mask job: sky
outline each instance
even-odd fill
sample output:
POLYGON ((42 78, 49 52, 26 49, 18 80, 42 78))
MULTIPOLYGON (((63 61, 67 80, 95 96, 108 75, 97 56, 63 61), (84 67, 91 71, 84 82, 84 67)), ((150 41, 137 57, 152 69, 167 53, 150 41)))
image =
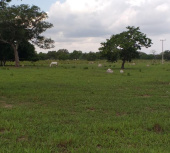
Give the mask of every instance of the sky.
POLYGON ((36 52, 41 52, 56 51, 60 49, 67 49, 70 53, 74 50, 80 50, 83 52, 98 52, 98 48, 101 47, 100 43, 105 41, 110 38, 111 35, 120 33, 127 30, 126 29, 127 26, 132 26, 139 27, 141 32, 147 35, 151 39, 153 43, 151 47, 147 49, 143 47, 141 51, 150 54, 154 51, 158 54, 162 52, 162 41, 163 39, 163 50, 170 50, 170 0, 21 0, 12 0, 11 5, 18 5, 22 4, 35 5, 39 7, 43 11, 48 12, 48 17, 47 21, 53 24, 52 28, 47 30, 43 35, 54 40, 55 42, 55 47, 47 50, 40 49, 36 47, 36 52))

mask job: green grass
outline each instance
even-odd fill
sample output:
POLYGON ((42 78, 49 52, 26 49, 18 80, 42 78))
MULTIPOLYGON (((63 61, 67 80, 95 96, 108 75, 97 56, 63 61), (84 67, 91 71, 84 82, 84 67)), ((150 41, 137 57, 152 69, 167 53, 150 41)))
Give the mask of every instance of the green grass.
POLYGON ((0 68, 0 153, 56 153, 60 152, 93 153, 111 153, 115 152, 122 153, 130 153, 134 152, 141 153, 170 153, 170 68, 170 63, 161 64, 150 61, 137 61, 135 66, 126 63, 126 68, 123 74, 119 74, 120 62, 111 64, 100 60, 91 64, 85 61, 67 61, 63 62, 59 61, 59 66, 50 68, 47 61, 43 61, 36 63, 27 63, 30 65, 19 68, 9 66, 0 68), (106 70, 111 67, 115 72, 107 75, 106 70), (103 67, 96 66, 101 62, 103 67), (150 63, 150 66, 145 66, 150 63))

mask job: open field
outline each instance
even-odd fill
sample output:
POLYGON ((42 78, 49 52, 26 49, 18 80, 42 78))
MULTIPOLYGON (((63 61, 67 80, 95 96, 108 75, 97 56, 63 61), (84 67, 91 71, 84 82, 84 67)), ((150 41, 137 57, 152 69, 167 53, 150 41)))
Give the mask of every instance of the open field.
POLYGON ((32 63, 28 66, 17 68, 9 66, 0 68, 0 153, 59 153, 73 152, 80 153, 149 153, 170 153, 170 63, 160 64, 158 63, 152 64, 152 61, 136 61, 136 65, 125 63, 125 72, 120 75, 120 62, 116 63, 109 63, 102 61, 103 67, 97 67, 99 61, 93 63, 78 61, 70 61, 60 62, 58 67, 51 67, 44 61, 40 63, 32 63), (108 68, 114 69, 114 73, 111 74, 105 73, 108 68))

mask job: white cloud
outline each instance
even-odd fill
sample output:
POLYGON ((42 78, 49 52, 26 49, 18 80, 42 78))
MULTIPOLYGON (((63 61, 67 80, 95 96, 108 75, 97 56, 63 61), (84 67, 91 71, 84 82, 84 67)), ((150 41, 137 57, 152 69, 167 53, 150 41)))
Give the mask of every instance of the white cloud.
MULTIPOLYGON (((85 52, 92 51, 98 51, 101 42, 108 38, 113 34, 117 34, 127 29, 124 28, 130 25, 131 26, 139 26, 142 32, 147 34, 147 36, 153 39, 154 46, 148 50, 157 50, 160 46, 159 40, 161 36, 165 36, 167 40, 166 43, 168 44, 168 39, 170 42, 170 34, 169 36, 170 28, 170 16, 169 18, 170 10, 170 1, 168 0, 111 0, 66 0, 65 2, 61 3, 58 1, 52 6, 48 12, 49 18, 49 22, 53 23, 54 27, 46 32, 46 35, 49 36, 56 41, 56 45, 55 50, 62 48, 66 48, 70 51, 77 50, 81 50, 85 52)), ((170 49, 170 46, 167 45, 166 49, 170 49)), ((160 52, 159 50, 156 52, 160 52)), ((142 50, 145 51, 145 49, 142 50)))
POLYGON ((169 8, 168 4, 162 4, 158 6, 157 5, 156 10, 158 10, 160 12, 165 12, 169 10, 169 8))
POLYGON ((126 2, 132 6, 140 6, 146 2, 146 0, 127 0, 126 2))

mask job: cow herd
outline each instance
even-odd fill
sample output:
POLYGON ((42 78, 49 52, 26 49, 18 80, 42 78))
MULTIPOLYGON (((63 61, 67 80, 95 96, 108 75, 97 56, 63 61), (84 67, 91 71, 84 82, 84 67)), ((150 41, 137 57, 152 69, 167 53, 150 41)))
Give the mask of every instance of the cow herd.
MULTIPOLYGON (((51 62, 50 65, 50 67, 55 66, 53 65, 57 66, 58 64, 58 62, 51 62)), ((109 68, 109 70, 108 68, 106 72, 109 73, 113 73, 113 70, 109 68)), ((122 75, 124 72, 124 70, 121 69, 120 72, 122 75)), ((98 67, 102 67, 102 64, 98 64, 98 67)))

